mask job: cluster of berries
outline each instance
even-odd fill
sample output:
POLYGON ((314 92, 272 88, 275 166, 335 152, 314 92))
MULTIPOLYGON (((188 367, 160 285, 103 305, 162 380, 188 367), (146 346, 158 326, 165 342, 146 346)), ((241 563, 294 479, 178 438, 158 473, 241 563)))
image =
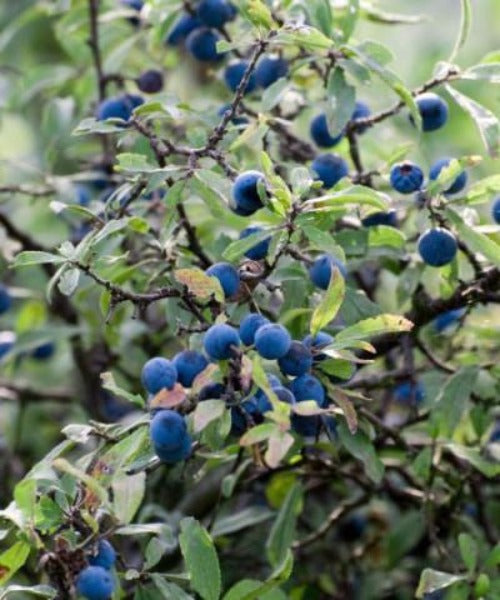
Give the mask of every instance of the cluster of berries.
MULTIPOLYGON (((310 334, 301 341, 292 339, 284 325, 271 322, 259 313, 249 313, 242 319, 238 329, 226 323, 213 324, 205 333, 203 339, 204 353, 192 350, 181 351, 170 360, 160 357, 154 357, 145 364, 142 371, 142 382, 150 397, 152 416, 150 427, 150 435, 155 452, 164 463, 175 463, 188 458, 191 448, 191 440, 184 417, 174 410, 158 408, 153 398, 163 390, 172 390, 179 385, 185 388, 196 388, 195 382, 211 362, 234 360, 244 352, 255 351, 266 361, 277 361, 277 366, 285 381, 272 372, 267 374, 269 388, 265 391, 261 389, 252 392, 252 385, 242 384, 241 401, 237 402, 232 394, 228 394, 225 382, 206 382, 196 395, 197 402, 212 399, 226 399, 231 409, 232 431, 235 435, 241 434, 249 425, 261 422, 264 414, 272 409, 272 403, 268 395, 270 390, 281 401, 291 405, 308 400, 316 401, 320 408, 326 408, 328 401, 324 386, 312 372, 318 363, 328 358, 325 348, 333 342, 333 337, 325 332, 319 332, 313 339, 310 334)), ((322 422, 318 415, 306 416, 292 414, 292 428, 302 436, 314 436, 318 434, 322 422)), ((324 420, 330 429, 334 426, 330 417, 324 420)))
POLYGON ((112 545, 107 540, 103 539, 97 543, 96 552, 87 556, 89 565, 81 570, 76 580, 76 587, 78 594, 89 600, 107 600, 112 596, 115 586, 111 571, 116 561, 116 552, 112 545))

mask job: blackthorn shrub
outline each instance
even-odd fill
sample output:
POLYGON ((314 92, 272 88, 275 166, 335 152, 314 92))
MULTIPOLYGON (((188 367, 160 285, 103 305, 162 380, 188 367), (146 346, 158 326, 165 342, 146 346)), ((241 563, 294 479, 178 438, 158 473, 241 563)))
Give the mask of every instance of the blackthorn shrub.
POLYGON ((5 2, 1 9, 0 137, 0 598, 268 600, 404 600, 428 598, 494 600, 500 598, 498 488, 500 449, 498 334, 500 275, 499 120, 494 85, 500 81, 499 53, 489 45, 500 16, 496 0, 404 3, 357 0, 80 0, 73 2, 5 2))

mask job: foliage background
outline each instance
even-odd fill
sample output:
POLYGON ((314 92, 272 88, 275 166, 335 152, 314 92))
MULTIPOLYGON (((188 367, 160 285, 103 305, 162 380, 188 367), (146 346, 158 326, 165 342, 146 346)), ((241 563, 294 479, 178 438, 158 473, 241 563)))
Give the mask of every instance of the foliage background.
MULTIPOLYGON (((85 1, 20 2, 4 2, 0 8, 0 180, 19 185, 37 178, 39 173, 72 174, 79 172, 88 157, 100 151, 96 139, 70 136, 80 120, 92 114, 95 101, 95 77, 83 37, 71 28, 72 17, 87 9, 85 1), (69 14, 61 19, 60 10, 67 8, 69 14)), ((4 505, 10 500, 14 483, 61 438, 60 431, 66 424, 86 421, 89 413, 98 417, 100 407, 84 405, 82 383, 76 376, 67 338, 70 331, 47 314, 44 297, 45 279, 42 272, 34 269, 9 272, 4 261, 1 275, 24 301, 17 303, 14 313, 1 318, 2 329, 13 328, 26 335, 27 348, 49 338, 57 342, 57 355, 47 364, 28 361, 2 368, 2 377, 15 377, 18 384, 39 390, 70 389, 75 401, 63 404, 45 399, 25 404, 6 400, 1 403, 0 422, 1 442, 3 446, 0 504, 4 505)), ((419 25, 390 27, 362 21, 356 29, 356 38, 382 40, 397 57, 392 66, 411 89, 430 77, 436 62, 449 56, 460 21, 459 1, 449 0, 421 0, 418 4, 400 0, 380 2, 384 9, 428 15, 429 20, 419 25)), ((147 43, 124 22, 115 22, 103 33, 103 52, 113 67, 134 75, 153 65, 167 68, 166 94, 175 93, 198 109, 213 106, 212 93, 222 100, 231 98, 219 81, 208 81, 198 67, 155 41, 147 43)), ((166 319, 172 325, 176 312, 166 315, 167 305, 154 305, 154 318, 162 325, 161 332, 148 330, 141 322, 132 320, 132 307, 125 307, 105 331, 98 310, 99 297, 91 283, 80 288, 76 299, 87 321, 81 337, 87 345, 103 335, 129 377, 117 376, 120 382, 127 381, 129 392, 141 392, 138 377, 147 353, 136 342, 149 336, 152 347, 161 347, 167 355, 180 347, 173 335, 173 328, 163 328, 166 319)), ((434 135, 426 136, 410 156, 426 169, 440 155, 460 156, 484 153, 476 128, 467 115, 451 103, 451 116, 446 128, 434 135)), ((68 238, 68 227, 44 199, 15 196, 3 198, 1 206, 21 228, 43 244, 54 247, 68 238)), ((474 363, 478 355, 493 356, 498 349, 500 306, 475 309, 460 339, 463 349, 461 363, 474 363)), ((481 0, 474 3, 474 21, 468 41, 458 58, 461 65, 474 64, 497 45, 500 4, 497 0, 481 0)), ((391 127, 376 127, 362 138, 363 157, 369 168, 409 139, 409 127, 404 116, 395 117, 391 127)), ((404 580, 399 594, 397 564, 405 559, 395 550, 382 569, 367 574, 363 590, 374 586, 381 595, 384 577, 393 578, 388 595, 363 597, 410 598, 412 593, 404 580)), ((234 235, 242 221, 230 216, 222 225, 209 215, 200 202, 190 204, 190 214, 203 239, 216 239, 219 233, 234 235)), ((484 82, 462 82, 456 86, 485 105, 497 116, 500 112, 500 91, 484 82)), ((397 276, 385 271, 377 299, 384 312, 397 312, 397 276)), ((388 106, 388 89, 377 83, 357 93, 375 110, 388 106)), ((227 573, 240 571, 244 553, 254 542, 251 534, 244 538, 244 548, 237 548, 235 564, 225 556, 227 573)), ((476 180, 499 171, 500 160, 486 157, 472 176, 476 180)), ((444 381, 443 374, 431 370, 423 379, 432 398, 444 381)), ((392 545, 402 544, 412 527, 411 514, 407 524, 393 533, 392 545)), ((306 138, 309 119, 315 113, 313 105, 297 122, 298 131, 306 138)), ((0 245, 5 258, 10 258, 13 248, 0 231, 0 245)), ((313 569, 306 559, 296 567, 305 580, 313 569)), ((289 288, 290 298, 306 293, 299 283, 289 288)), ((484 221, 489 219, 489 203, 477 208, 484 221)), ((499 500, 490 508, 498 529, 499 500)), ((145 140, 135 142, 134 152, 147 151, 145 140)), ((228 238, 222 236, 213 251, 221 253, 228 238)), ((33 582, 33 572, 29 570, 20 577, 24 583, 33 582)), ((401 515, 389 513, 379 518, 397 521, 401 515)), ((172 494, 177 482, 174 477, 165 495, 172 494)), ((328 550, 315 559, 329 563, 328 550)), ((335 557, 349 549, 335 547, 335 557)), ((263 568, 256 568, 252 576, 260 575, 263 568)), ((158 0, 150 4, 167 5, 158 0)))

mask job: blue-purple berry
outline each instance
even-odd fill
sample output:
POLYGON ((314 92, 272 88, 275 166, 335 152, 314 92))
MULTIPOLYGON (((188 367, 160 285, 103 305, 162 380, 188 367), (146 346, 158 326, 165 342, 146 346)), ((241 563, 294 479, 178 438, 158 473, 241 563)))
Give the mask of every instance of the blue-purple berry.
MULTIPOLYGON (((468 177, 466 171, 461 171, 456 177, 449 187, 444 191, 444 194, 449 195, 455 194, 463 190, 466 186, 468 177)), ((452 159, 447 157, 437 160, 431 167, 429 173, 429 178, 432 180, 437 180, 442 170, 449 166, 452 159)))
POLYGON ((182 386, 189 388, 192 386, 193 382, 198 375, 205 370, 208 365, 208 361, 206 357, 199 352, 191 350, 185 350, 175 355, 172 361, 177 370, 178 380, 182 386))
POLYGON ((150 69, 143 72, 136 80, 137 85, 140 91, 150 94, 158 93, 162 90, 164 82, 162 72, 156 69, 150 69))
POLYGON ((192 31, 188 36, 186 40, 186 48, 194 58, 201 62, 215 62, 221 60, 225 56, 217 51, 217 43, 222 38, 214 31, 207 28, 199 28, 192 31))
POLYGON ((146 362, 142 369, 141 378, 144 388, 151 394, 156 394, 163 389, 172 389, 175 385, 177 381, 177 370, 175 366, 171 361, 161 357, 154 357, 146 362))
POLYGON ((214 325, 206 331, 203 342, 205 351, 210 358, 214 360, 226 360, 232 357, 236 348, 240 346, 241 342, 238 331, 229 325, 223 323, 214 325))
POLYGON ((263 204, 258 191, 259 185, 265 184, 265 179, 263 174, 257 171, 248 171, 239 175, 234 181, 232 189, 232 196, 234 203, 235 210, 240 214, 248 216, 262 208, 263 204))
MULTIPOLYGON (((249 66, 248 60, 240 60, 232 63, 227 66, 224 72, 224 80, 228 88, 234 93, 240 85, 249 66)), ((257 86, 256 77, 254 72, 252 72, 245 86, 244 91, 245 94, 251 93, 257 86)))
POLYGON ((446 123, 448 116, 448 105, 442 98, 435 94, 430 92, 419 95, 415 100, 422 119, 422 127, 423 131, 427 132, 436 130, 442 127, 446 123))
POLYGON ((250 346, 254 344, 255 336, 258 329, 264 325, 269 324, 269 319, 258 313, 250 313, 243 318, 239 327, 239 333, 241 340, 246 346, 250 346))
POLYGON ((312 171, 316 174, 316 179, 322 182, 324 188, 330 188, 337 184, 338 182, 349 174, 349 170, 347 162, 340 156, 333 154, 322 154, 315 158, 311 165, 312 171))
POLYGON ((79 574, 76 580, 76 587, 78 594, 89 600, 109 600, 113 593, 114 589, 114 582, 112 577, 108 570, 100 566, 90 566, 83 569, 79 574))
POLYGON ((325 148, 329 148, 338 144, 344 136, 344 130, 332 137, 328 125, 326 113, 321 113, 312 120, 310 126, 310 133, 311 137, 318 147, 325 148))
POLYGON ((362 219, 362 224, 366 227, 370 227, 382 225, 394 227, 397 227, 398 223, 397 218, 397 214, 395 210, 391 210, 387 212, 380 211, 372 213, 366 217, 362 219))
MULTIPOLYGON (((248 258, 256 261, 265 259, 268 253, 271 240, 271 237, 268 237, 258 242, 252 247, 245 251, 244 255, 248 258)), ((243 230, 240 234, 239 239, 243 239, 257 233, 264 231, 263 227, 255 226, 249 226, 243 230)))
POLYGON ((112 568, 116 560, 116 552, 114 548, 110 542, 104 539, 99 540, 97 547, 97 553, 93 555, 89 556, 89 563, 93 566, 99 566, 109 570, 112 568))
POLYGON ((393 166, 390 173, 390 181, 392 188, 402 194, 410 194, 421 189, 424 181, 424 175, 422 170, 416 164, 406 161, 393 166))
POLYGON ((208 276, 216 277, 219 281, 223 290, 226 299, 234 296, 238 291, 240 284, 240 278, 237 269, 232 264, 225 262, 219 262, 208 268, 205 272, 208 276))
POLYGON ((289 68, 287 60, 281 57, 275 56, 263 56, 259 61, 255 72, 256 80, 258 86, 265 89, 269 87, 279 79, 287 76, 289 68))
POLYGON ((5 313, 11 308, 12 304, 12 299, 10 294, 6 286, 0 283, 0 315, 5 313))
POLYGON ((201 21, 195 16, 188 14, 182 14, 174 24, 167 36, 165 42, 171 46, 176 46, 184 42, 191 32, 201 27, 202 25, 201 21))
POLYGON ((300 376, 310 371, 313 361, 313 357, 309 348, 303 343, 299 341, 292 341, 288 352, 278 360, 278 364, 283 374, 293 376, 300 376))
POLYGON ((290 348, 292 341, 290 335, 284 326, 277 324, 268 324, 260 327, 256 332, 254 342, 257 352, 264 358, 270 360, 275 360, 284 356, 290 348))
POLYGON ((443 228, 433 228, 426 231, 421 235, 418 241, 418 250, 425 263, 434 267, 440 267, 450 263, 456 256, 458 246, 455 236, 450 232, 443 228))
POLYGON ((495 200, 492 207, 492 216, 494 221, 498 224, 500 224, 500 196, 495 199, 495 200))
POLYGON ((344 279, 347 275, 347 271, 345 265, 338 259, 332 255, 328 254, 324 254, 317 257, 309 268, 309 275, 311 280, 315 286, 326 291, 330 283, 333 269, 337 268, 344 279))
POLYGON ((332 343, 334 339, 331 335, 323 331, 319 331, 314 337, 310 334, 306 336, 303 340, 303 344, 310 349, 314 360, 324 360, 329 358, 327 354, 320 352, 321 349, 326 347, 332 343))

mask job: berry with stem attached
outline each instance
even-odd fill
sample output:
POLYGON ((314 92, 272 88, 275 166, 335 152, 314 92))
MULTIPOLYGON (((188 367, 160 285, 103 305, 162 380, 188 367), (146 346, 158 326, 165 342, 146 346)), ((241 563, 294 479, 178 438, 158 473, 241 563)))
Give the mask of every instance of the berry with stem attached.
POLYGON ((410 194, 419 190, 422 186, 424 179, 423 171, 416 164, 407 161, 394 165, 391 170, 390 177, 391 187, 402 194, 410 194))
POLYGON ((226 360, 230 358, 234 355, 234 351, 240 346, 241 342, 238 331, 229 325, 223 323, 214 325, 206 331, 203 342, 205 351, 210 358, 214 360, 226 360))

